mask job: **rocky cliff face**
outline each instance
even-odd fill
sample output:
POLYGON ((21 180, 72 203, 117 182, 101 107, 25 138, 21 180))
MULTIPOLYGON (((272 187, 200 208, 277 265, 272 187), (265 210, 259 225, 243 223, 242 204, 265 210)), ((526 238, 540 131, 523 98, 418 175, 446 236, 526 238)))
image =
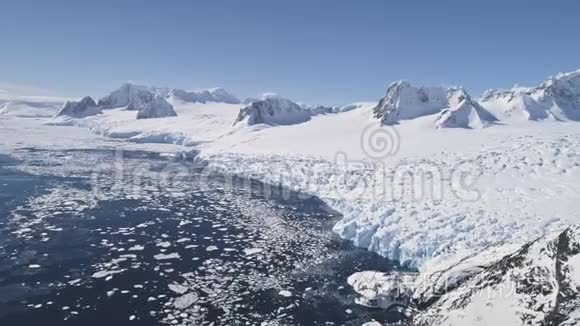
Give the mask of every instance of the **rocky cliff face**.
POLYGON ((443 265, 431 272, 419 282, 414 299, 415 304, 422 312, 415 317, 415 325, 458 325, 578 325, 580 321, 580 225, 575 225, 559 233, 545 236, 518 247, 510 246, 488 248, 482 252, 443 265))

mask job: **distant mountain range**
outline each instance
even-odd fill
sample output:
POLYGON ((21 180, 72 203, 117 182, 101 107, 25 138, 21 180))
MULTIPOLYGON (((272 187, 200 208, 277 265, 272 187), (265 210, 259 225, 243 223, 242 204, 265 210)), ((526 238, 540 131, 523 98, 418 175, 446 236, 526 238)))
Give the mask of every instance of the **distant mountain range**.
MULTIPOLYGON (((384 96, 378 102, 370 119, 376 119, 380 124, 391 125, 432 115, 432 125, 437 128, 464 128, 477 129, 498 123, 507 124, 546 120, 559 121, 580 121, 580 70, 572 72, 559 74, 546 80, 540 86, 527 88, 517 87, 506 90, 487 90, 480 99, 475 99, 462 87, 434 87, 414 86, 405 80, 391 83, 384 96)), ((147 107, 148 114, 141 113, 139 117, 158 118, 176 116, 175 110, 171 106, 176 103, 216 103, 237 104, 241 106, 239 116, 231 124, 236 125, 244 121, 249 125, 257 124, 284 125, 303 123, 315 115, 340 113, 355 108, 357 105, 347 105, 341 108, 305 105, 297 103, 273 94, 268 94, 255 98, 249 98, 243 101, 222 88, 215 88, 189 91, 183 90, 140 85, 128 82, 96 102, 96 110, 89 101, 65 104, 41 99, 31 100, 21 100, 15 99, 0 101, 0 114, 7 114, 29 116, 64 116, 74 118, 81 118, 98 113, 104 109, 121 108, 139 111, 147 107)))

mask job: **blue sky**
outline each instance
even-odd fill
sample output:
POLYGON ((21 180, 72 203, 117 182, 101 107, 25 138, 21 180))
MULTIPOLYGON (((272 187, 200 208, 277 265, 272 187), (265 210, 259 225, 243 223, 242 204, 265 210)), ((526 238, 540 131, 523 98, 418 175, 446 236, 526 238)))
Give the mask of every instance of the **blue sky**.
POLYGON ((551 74, 580 68, 580 1, 571 0, 551 1, 516 0, 508 1, 390 1, 384 0, 346 1, 315 0, 305 1, 242 0, 222 1, 142 1, 120 0, 78 1, 49 1, 5 0, 0 3, 0 43, 0 84, 15 89, 45 89, 54 95, 75 96, 90 95, 99 97, 126 81, 189 89, 222 86, 242 98, 269 91, 300 101, 316 104, 338 105, 361 100, 376 100, 382 96, 387 85, 394 80, 405 79, 417 84, 433 84, 462 85, 475 95, 490 87, 510 87, 514 84, 535 85, 551 74))

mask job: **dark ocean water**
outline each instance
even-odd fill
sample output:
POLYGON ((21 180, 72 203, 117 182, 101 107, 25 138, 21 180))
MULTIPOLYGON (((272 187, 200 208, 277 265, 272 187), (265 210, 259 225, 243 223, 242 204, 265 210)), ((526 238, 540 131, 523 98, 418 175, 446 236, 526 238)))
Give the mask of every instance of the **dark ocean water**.
POLYGON ((336 237, 330 230, 339 216, 318 199, 257 182, 208 172, 193 164, 146 152, 126 152, 122 154, 99 150, 66 151, 56 152, 28 149, 17 153, 12 157, 0 156, 0 325, 163 325, 358 325, 371 320, 396 321, 399 315, 354 305, 355 295, 346 283, 348 275, 361 270, 389 271, 395 268, 392 263, 372 253, 356 248, 336 237))

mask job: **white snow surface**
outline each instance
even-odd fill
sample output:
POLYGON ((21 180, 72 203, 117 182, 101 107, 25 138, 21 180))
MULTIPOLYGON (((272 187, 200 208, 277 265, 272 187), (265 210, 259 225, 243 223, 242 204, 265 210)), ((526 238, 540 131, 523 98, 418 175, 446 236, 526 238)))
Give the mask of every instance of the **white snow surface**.
POLYGON ((12 96, 0 92, 0 115, 29 118, 41 118, 52 117, 61 107, 67 99, 66 98, 39 96, 12 96))

